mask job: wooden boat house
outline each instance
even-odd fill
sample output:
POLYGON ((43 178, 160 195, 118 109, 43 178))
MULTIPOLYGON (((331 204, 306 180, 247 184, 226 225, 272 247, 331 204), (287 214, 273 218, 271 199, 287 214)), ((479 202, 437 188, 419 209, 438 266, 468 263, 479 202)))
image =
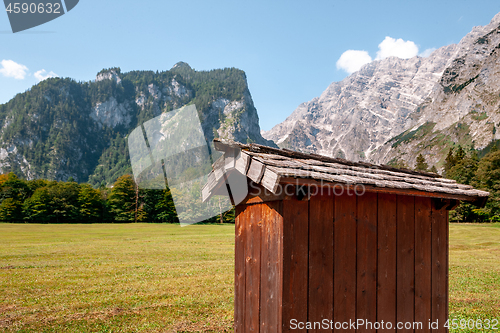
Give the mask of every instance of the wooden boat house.
POLYGON ((304 332, 308 331, 377 332, 415 331, 422 332, 447 332, 443 325, 448 317, 448 211, 462 201, 468 201, 480 206, 484 205, 489 194, 431 173, 423 173, 296 152, 253 144, 247 145, 231 142, 215 141, 215 148, 226 153, 216 164, 202 193, 205 199, 231 185, 226 182, 232 173, 243 176, 246 196, 236 202, 235 279, 235 332, 304 332), (407 323, 420 323, 422 327, 409 327, 407 323))

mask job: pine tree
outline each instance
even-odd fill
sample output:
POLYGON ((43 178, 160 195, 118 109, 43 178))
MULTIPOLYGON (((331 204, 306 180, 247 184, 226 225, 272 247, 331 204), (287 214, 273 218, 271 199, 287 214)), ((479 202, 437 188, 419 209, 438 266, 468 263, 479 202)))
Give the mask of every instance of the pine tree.
POLYGON ((436 173, 437 175, 438 171, 437 169, 434 164, 429 171, 433 173, 436 173))
POLYGON ((428 164, 427 164, 425 159, 422 154, 419 154, 419 155, 416 160, 416 165, 415 170, 418 171, 427 171, 428 167, 428 164))
POLYGON ((108 200, 111 211, 114 216, 115 220, 120 221, 134 221, 135 219, 136 208, 135 191, 135 184, 133 179, 131 175, 125 175, 118 178, 116 182, 115 182, 108 200))
POLYGON ((101 217, 103 205, 102 198, 100 191, 92 188, 89 184, 82 184, 80 188, 78 195, 79 211, 80 218, 85 222, 97 222, 101 220, 102 216, 101 217))
POLYGON ((450 171, 452 167, 456 164, 456 160, 453 152, 453 148, 450 148, 448 152, 448 154, 445 160, 444 169, 445 175, 450 171))
POLYGON ((464 159, 466 155, 466 154, 463 148, 459 145, 458 149, 455 155, 455 163, 457 163, 464 159))

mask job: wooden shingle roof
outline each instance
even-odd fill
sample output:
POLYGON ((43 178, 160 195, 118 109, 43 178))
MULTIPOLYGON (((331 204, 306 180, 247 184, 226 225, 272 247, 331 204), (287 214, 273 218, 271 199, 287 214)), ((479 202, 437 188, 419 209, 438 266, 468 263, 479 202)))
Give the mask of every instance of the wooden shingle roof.
POLYGON ((459 184, 453 180, 444 178, 437 174, 403 169, 399 169, 384 165, 377 165, 361 162, 355 162, 313 154, 307 154, 284 149, 280 149, 254 144, 243 144, 231 141, 214 140, 215 148, 225 154, 214 163, 213 170, 209 175, 207 183, 203 189, 203 200, 214 194, 216 190, 224 180, 224 174, 234 169, 271 192, 275 194, 280 184, 291 184, 327 186, 334 184, 344 184, 350 186, 363 185, 366 191, 371 191, 422 196, 428 196, 447 199, 470 201, 480 206, 484 205, 490 193, 475 189, 471 186, 459 184))

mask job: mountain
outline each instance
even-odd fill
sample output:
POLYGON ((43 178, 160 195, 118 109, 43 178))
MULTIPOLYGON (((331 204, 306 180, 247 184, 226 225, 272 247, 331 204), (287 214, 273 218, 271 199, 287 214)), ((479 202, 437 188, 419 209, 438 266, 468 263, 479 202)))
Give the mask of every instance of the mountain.
POLYGON ((13 172, 27 179, 43 178, 61 180, 73 179, 80 182, 88 181, 95 185, 111 183, 124 173, 131 173, 127 144, 127 136, 138 126, 162 113, 190 104, 196 104, 206 138, 211 142, 214 137, 237 140, 244 143, 253 142, 270 145, 274 145, 261 137, 258 116, 249 91, 245 73, 239 69, 229 68, 206 71, 195 71, 187 63, 179 62, 166 72, 140 71, 122 72, 119 68, 106 69, 97 74, 95 81, 80 82, 67 78, 53 78, 45 80, 0 106, 0 173, 13 172))
POLYGON ((281 147, 354 160, 362 160, 369 159, 372 152, 378 149, 390 138, 402 132, 405 128, 407 118, 430 93, 446 66, 447 61, 455 50, 455 45, 434 51, 428 58, 415 57, 405 60, 394 57, 372 62, 340 82, 334 82, 323 92, 321 96, 301 105, 282 123, 263 133, 265 138, 273 140, 281 147))
POLYGON ((461 41, 461 52, 455 56, 428 97, 411 116, 405 131, 390 140, 374 154, 374 158, 387 161, 399 158, 413 162, 420 153, 431 163, 440 166, 444 163, 444 159, 450 148, 458 144, 464 147, 483 149, 500 137, 500 14, 497 14, 490 24, 482 29, 478 28, 461 41))
MULTIPOLYGON (((487 127, 484 112, 489 115, 488 111, 481 109, 473 110, 461 104, 457 113, 455 103, 461 103, 465 93, 477 89, 486 89, 480 96, 494 94, 495 88, 485 88, 481 85, 493 84, 499 75, 494 66, 496 57, 496 39, 500 15, 498 13, 488 26, 475 28, 457 44, 442 47, 425 58, 417 56, 409 59, 391 57, 369 63, 340 82, 334 82, 318 97, 301 105, 282 123, 262 134, 267 139, 275 141, 280 147, 355 160, 364 160, 377 163, 388 163, 400 158, 413 165, 419 153, 424 153, 432 163, 440 162, 452 143, 430 150, 422 140, 430 140, 440 133, 445 136, 452 130, 448 127, 454 125, 467 114, 472 113, 469 117, 473 122, 480 124, 478 133, 474 132, 476 127, 465 120, 472 138, 467 142, 475 142, 476 148, 486 146, 492 138, 492 126, 487 127), (485 136, 484 131, 491 134, 485 136)), ((486 109, 495 109, 491 99, 481 99, 480 103, 491 103, 486 109)))

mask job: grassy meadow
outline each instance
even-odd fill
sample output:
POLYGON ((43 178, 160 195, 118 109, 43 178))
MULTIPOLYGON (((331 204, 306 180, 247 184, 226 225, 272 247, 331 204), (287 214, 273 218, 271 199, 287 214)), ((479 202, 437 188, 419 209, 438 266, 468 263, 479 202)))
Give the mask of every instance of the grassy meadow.
MULTIPOLYGON (((450 224, 450 250, 449 259, 450 263, 449 282, 449 295, 450 301, 449 305, 450 319, 465 320, 492 319, 496 318, 498 322, 496 333, 500 331, 500 223, 493 224, 450 224)), ((458 332, 495 332, 494 330, 466 329, 459 328, 451 331, 458 332)))
MULTIPOLYGON (((233 271, 234 225, 195 225, 182 228, 177 225, 159 224, 32 225, 14 224, 0 224, 0 331, 15 332, 217 332, 232 331, 233 305, 233 271)), ((451 224, 450 232, 450 317, 460 319, 500 318, 500 224, 451 224)))
POLYGON ((205 331, 222 332, 231 328, 233 315, 234 225, 215 226, 211 225, 195 225, 182 228, 178 225, 160 224, 31 225, 13 224, 0 224, 0 331, 71 332, 170 332, 194 332, 205 331))

